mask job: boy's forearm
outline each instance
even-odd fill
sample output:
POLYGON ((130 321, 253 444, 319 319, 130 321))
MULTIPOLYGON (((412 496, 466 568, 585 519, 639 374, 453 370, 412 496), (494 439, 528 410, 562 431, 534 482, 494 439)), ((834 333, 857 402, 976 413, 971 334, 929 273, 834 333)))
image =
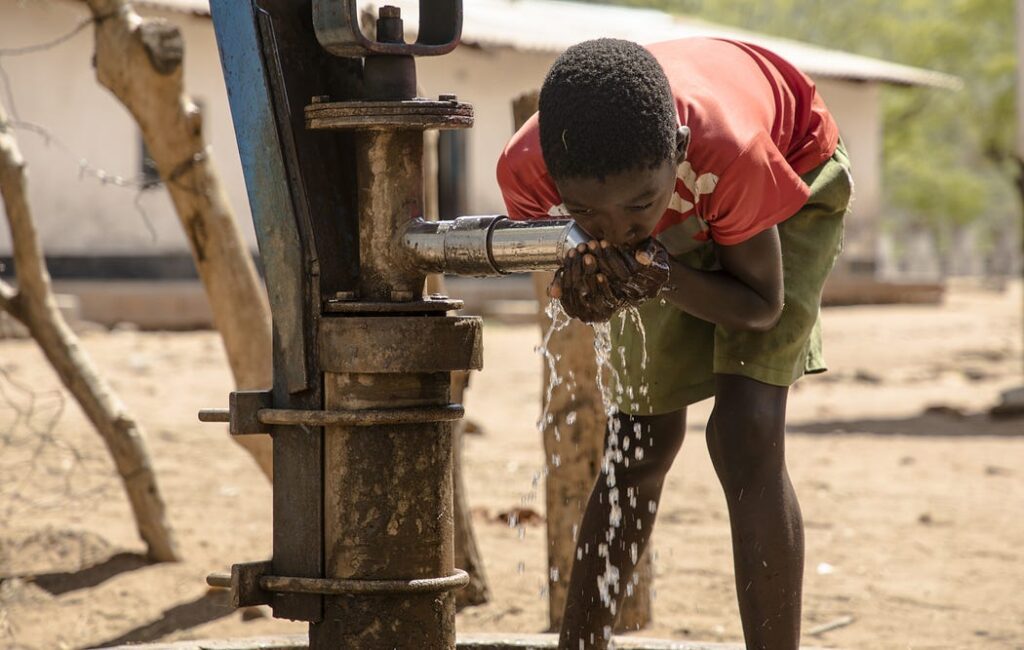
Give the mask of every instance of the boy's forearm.
POLYGON ((670 287, 659 295, 681 309, 697 317, 722 326, 728 329, 764 331, 771 329, 778 321, 781 311, 750 287, 725 271, 700 271, 672 260, 671 264, 670 287))

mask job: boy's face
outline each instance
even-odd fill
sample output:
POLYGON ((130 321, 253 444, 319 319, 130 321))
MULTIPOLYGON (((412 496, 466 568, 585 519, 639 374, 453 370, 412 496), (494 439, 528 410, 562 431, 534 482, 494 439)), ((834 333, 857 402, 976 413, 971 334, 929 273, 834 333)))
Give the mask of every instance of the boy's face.
POLYGON ((675 190, 677 167, 685 158, 690 133, 686 127, 681 127, 677 137, 676 160, 666 161, 654 168, 631 170, 607 176, 603 179, 591 178, 556 179, 555 184, 566 208, 576 223, 594 238, 607 240, 613 245, 633 247, 649 237, 666 210, 675 190))

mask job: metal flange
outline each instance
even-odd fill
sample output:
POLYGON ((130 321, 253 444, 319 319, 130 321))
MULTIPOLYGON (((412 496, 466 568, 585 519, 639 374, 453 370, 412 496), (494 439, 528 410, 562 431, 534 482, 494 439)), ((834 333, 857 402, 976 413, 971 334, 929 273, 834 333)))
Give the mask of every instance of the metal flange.
POLYGON ((318 337, 320 366, 324 372, 381 374, 396 373, 435 373, 482 368, 482 320, 476 317, 410 316, 332 316, 320 319, 318 337))
POLYGON ((415 99, 396 101, 357 101, 335 102, 316 101, 305 108, 305 118, 306 128, 312 130, 381 130, 410 129, 417 130, 470 128, 473 124, 473 105, 442 96, 441 100, 415 99))

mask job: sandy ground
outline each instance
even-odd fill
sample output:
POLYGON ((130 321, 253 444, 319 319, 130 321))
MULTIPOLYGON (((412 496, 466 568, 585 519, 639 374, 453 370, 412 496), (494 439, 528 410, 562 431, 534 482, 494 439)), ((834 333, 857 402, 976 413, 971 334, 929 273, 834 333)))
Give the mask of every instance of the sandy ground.
MULTIPOLYGON (((1022 383, 1022 291, 1019 283, 1003 294, 964 288, 953 290, 943 307, 862 307, 826 311, 826 342, 832 373, 800 382, 790 397, 789 462, 807 524, 805 630, 850 615, 852 624, 805 640, 816 645, 849 648, 1024 648, 1024 421, 991 421, 984 413, 1002 390, 1022 383)), ((199 407, 224 406, 231 382, 217 336, 209 332, 173 334, 120 331, 84 335, 83 345, 145 427, 169 513, 187 560, 173 565, 146 565, 123 493, 103 447, 29 341, 0 342, 0 648, 76 648, 120 642, 304 632, 304 625, 271 619, 265 607, 236 613, 203 584, 205 573, 269 555, 270 490, 263 477, 219 425, 200 425, 194 416, 199 407)), ((474 379, 467 406, 485 432, 466 441, 466 474, 493 602, 459 614, 460 630, 538 632, 547 626, 542 524, 518 530, 494 521, 495 512, 524 503, 543 511, 536 481, 545 463, 534 423, 538 409, 540 361, 531 351, 540 338, 535 327, 489 323, 485 329, 485 370, 474 379)), ((668 638, 736 641, 742 639, 733 590, 725 506, 701 438, 710 402, 691 408, 689 439, 670 474, 657 525, 655 624, 643 634, 668 638)))

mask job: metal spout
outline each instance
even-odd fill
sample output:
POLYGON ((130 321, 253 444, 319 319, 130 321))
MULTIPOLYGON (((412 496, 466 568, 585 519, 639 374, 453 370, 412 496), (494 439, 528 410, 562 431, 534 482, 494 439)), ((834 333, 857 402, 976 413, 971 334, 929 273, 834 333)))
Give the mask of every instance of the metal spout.
POLYGON ((402 241, 416 268, 422 271, 457 275, 490 276, 521 272, 557 269, 568 251, 589 239, 587 233, 570 220, 514 221, 502 215, 485 216, 467 216, 448 221, 430 222, 418 219, 411 223, 402 237, 402 241))

